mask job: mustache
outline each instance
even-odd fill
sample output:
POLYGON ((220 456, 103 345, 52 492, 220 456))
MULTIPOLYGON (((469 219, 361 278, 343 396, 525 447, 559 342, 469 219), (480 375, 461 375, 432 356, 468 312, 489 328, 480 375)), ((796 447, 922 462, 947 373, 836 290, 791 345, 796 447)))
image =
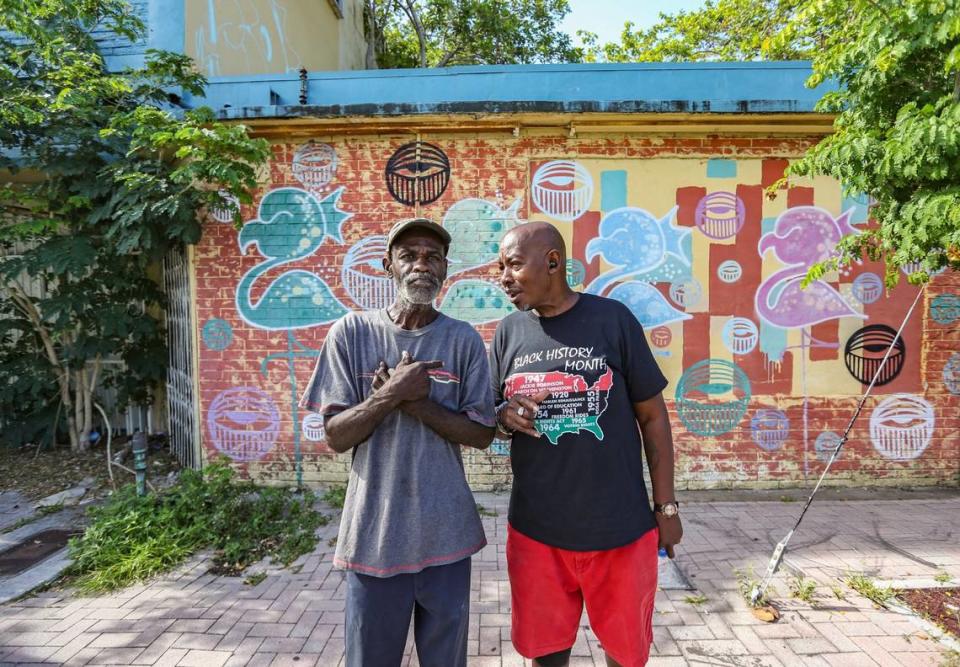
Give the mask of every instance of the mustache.
POLYGON ((403 278, 403 283, 408 286, 417 281, 423 280, 427 281, 432 285, 438 287, 440 286, 440 282, 438 278, 432 274, 427 272, 413 272, 403 278))

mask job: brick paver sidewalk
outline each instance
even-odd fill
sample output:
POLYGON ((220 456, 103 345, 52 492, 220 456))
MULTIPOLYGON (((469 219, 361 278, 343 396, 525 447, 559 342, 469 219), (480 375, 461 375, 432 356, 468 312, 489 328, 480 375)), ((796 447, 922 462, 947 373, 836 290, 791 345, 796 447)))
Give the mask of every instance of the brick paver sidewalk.
MULTIPOLYGON (((800 508, 799 502, 688 502, 684 504, 685 538, 677 562, 706 601, 697 603, 687 591, 658 592, 652 665, 941 665, 960 659, 910 617, 878 608, 837 582, 846 573, 856 571, 881 579, 928 579, 944 571, 960 582, 960 495, 921 500, 817 501, 794 541, 786 563, 819 581, 813 604, 789 598, 789 573, 778 574, 775 586, 784 617, 776 624, 764 624, 752 616, 738 594, 735 570, 752 566, 761 573, 775 543, 785 534, 800 508)), ((209 575, 205 557, 199 557, 169 576, 107 596, 80 599, 68 591, 48 592, 0 607, 0 663, 167 665, 343 665, 343 578, 330 564, 335 525, 324 527, 317 553, 301 559, 292 570, 273 571, 257 586, 244 585, 243 579, 209 575)), ((505 567, 506 495, 478 493, 476 502, 499 515, 483 518, 490 543, 474 560, 473 596, 469 643, 471 667, 523 665, 510 643, 510 596, 505 567)), ((602 651, 585 618, 574 649, 573 665, 603 665, 602 651)), ((414 650, 408 646, 408 664, 417 664, 414 650)))

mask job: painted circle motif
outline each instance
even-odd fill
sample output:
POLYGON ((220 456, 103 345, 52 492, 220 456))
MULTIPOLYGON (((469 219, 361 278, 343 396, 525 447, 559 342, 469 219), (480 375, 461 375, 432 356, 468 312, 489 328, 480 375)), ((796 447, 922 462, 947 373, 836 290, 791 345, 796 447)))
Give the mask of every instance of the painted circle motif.
POLYGON ((672 283, 669 289, 670 298, 678 305, 684 308, 694 307, 699 302, 702 296, 702 288, 696 278, 672 283))
POLYGON ((534 202, 539 210, 556 219, 567 222, 574 221, 587 211, 593 198, 594 184, 592 177, 586 168, 574 161, 556 160, 541 165, 532 176, 531 189, 534 202))
POLYGON ((790 421, 784 412, 774 409, 759 409, 751 419, 751 431, 754 442, 766 451, 774 451, 780 448, 788 437, 790 421))
POLYGON ((297 149, 292 160, 292 169, 293 177, 308 189, 313 190, 324 188, 332 179, 337 169, 337 158, 335 150, 327 144, 310 141, 297 149))
POLYGON ((727 321, 722 330, 722 336, 724 344, 732 353, 739 355, 749 354, 756 346, 759 338, 759 331, 757 326, 751 319, 739 317, 734 317, 727 321))
POLYGON ((745 219, 745 207, 743 201, 733 193, 722 191, 709 193, 700 200, 695 211, 695 223, 698 228, 705 236, 715 239, 726 239, 735 236, 743 226, 745 219))
POLYGON ((921 270, 923 266, 921 261, 914 261, 916 262, 911 262, 902 266, 901 271, 904 275, 908 276, 921 270))
POLYGON ((696 434, 711 436, 727 433, 735 427, 745 414, 751 395, 751 387, 749 379, 739 367, 729 361, 718 359, 705 359, 693 365, 685 371, 678 382, 675 396, 678 416, 688 430, 696 434))
POLYGON ((865 385, 869 385, 879 369, 880 373, 875 384, 881 386, 895 379, 905 365, 906 347, 902 337, 897 337, 896 329, 884 324, 874 324, 863 327, 852 334, 845 345, 844 356, 846 367, 853 377, 865 385), (881 367, 881 363, 892 343, 893 347, 885 364, 881 367))
POLYGON ((341 279, 343 287, 352 300, 364 310, 373 310, 385 308, 394 301, 396 294, 396 286, 392 278, 383 272, 382 261, 387 249, 387 236, 376 235, 367 237, 352 246, 344 257, 341 273, 341 279))
POLYGON ((814 448, 818 459, 825 462, 829 460, 842 436, 830 431, 826 431, 818 435, 815 441, 814 448))
POLYGON ((960 352, 953 352, 945 364, 943 370, 943 379, 946 387, 952 394, 960 395, 960 352))
POLYGON ((930 310, 930 314, 932 319, 939 324, 944 325, 952 324, 955 320, 960 320, 960 296, 952 294, 942 294, 934 298, 931 303, 930 310))
POLYGON ((216 351, 222 351, 229 347, 232 342, 233 334, 230 324, 224 320, 215 318, 207 321, 202 328, 202 338, 207 348, 216 351))
POLYGON ((876 450, 885 457, 892 460, 905 461, 914 459, 920 456, 930 444, 934 426, 934 415, 932 405, 921 397, 908 394, 895 394, 888 397, 875 408, 870 419, 871 440, 876 450))
POLYGON ((717 267, 717 275, 720 280, 725 283, 733 283, 739 280, 742 275, 742 266, 735 260, 726 260, 717 267))
POLYGON ((421 141, 416 141, 401 146, 389 159, 386 168, 386 181, 389 192, 398 202, 411 206, 430 203, 436 200, 443 194, 450 180, 450 163, 446 154, 437 146, 421 141))
POLYGON ((566 278, 567 282, 570 287, 575 287, 584 283, 586 276, 586 270, 583 262, 577 259, 572 258, 566 260, 566 278))
POLYGON ((882 280, 877 274, 870 272, 866 272, 857 276, 854 280, 851 287, 853 296, 860 302, 864 304, 869 304, 878 300, 882 295, 884 286, 882 280))
POLYGON ((221 392, 210 405, 207 414, 207 424, 212 441, 217 450, 236 461, 253 461, 261 458, 274 448, 279 432, 279 414, 276 404, 266 393, 256 387, 234 387, 221 392))
POLYGON ((672 340, 672 331, 667 327, 663 326, 659 326, 650 331, 650 338, 651 342, 655 347, 662 348, 668 347, 672 340))
MULTIPOLYGON (((233 222, 233 214, 230 208, 226 207, 214 207, 209 210, 211 217, 218 222, 227 224, 233 222)), ((235 207, 239 208, 240 202, 237 197, 225 190, 220 190, 218 193, 221 197, 235 207)))
POLYGON ((325 437, 324 420, 322 415, 314 413, 309 413, 303 418, 301 426, 301 431, 307 440, 313 442, 319 442, 323 441, 325 437))

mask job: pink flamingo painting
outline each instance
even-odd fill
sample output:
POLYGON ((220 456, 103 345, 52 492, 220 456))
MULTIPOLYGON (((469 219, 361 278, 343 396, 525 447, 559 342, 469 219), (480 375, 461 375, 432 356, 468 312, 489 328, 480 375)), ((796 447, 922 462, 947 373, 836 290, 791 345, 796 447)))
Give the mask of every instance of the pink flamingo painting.
POLYGON ((845 317, 867 318, 864 314, 856 311, 832 285, 818 279, 803 290, 801 284, 809 266, 830 257, 841 237, 860 232, 848 222, 852 209, 835 218, 826 210, 811 205, 790 208, 779 216, 775 223, 773 231, 763 235, 757 245, 761 258, 772 248, 775 258, 787 266, 771 275, 761 283, 755 296, 755 311, 767 324, 785 329, 801 329, 801 374, 803 386, 803 421, 805 474, 807 469, 808 421, 808 402, 806 382, 806 348, 811 347, 838 347, 838 344, 819 341, 810 335, 809 327, 822 322, 845 317))

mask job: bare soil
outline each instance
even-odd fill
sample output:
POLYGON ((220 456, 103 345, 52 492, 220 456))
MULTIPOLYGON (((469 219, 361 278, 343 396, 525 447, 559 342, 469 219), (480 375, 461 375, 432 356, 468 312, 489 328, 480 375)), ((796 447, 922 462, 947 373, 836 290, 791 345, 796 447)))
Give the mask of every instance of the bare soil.
MULTIPOLYGON (((84 453, 73 453, 66 447, 37 450, 33 446, 17 449, 0 447, 0 477, 3 491, 17 490, 31 500, 37 500, 84 483, 89 493, 98 494, 111 489, 105 447, 99 444, 84 453)), ((179 464, 167 451, 162 442, 152 442, 148 455, 147 479, 155 484, 171 471, 179 468, 179 464)), ((133 482, 135 476, 114 466, 114 477, 118 486, 133 482)), ((115 453, 124 447, 124 440, 114 439, 111 450, 115 453)), ((132 469, 133 465, 132 456, 128 456, 123 465, 132 469)))
POLYGON ((921 615, 942 628, 957 638, 960 638, 960 587, 947 588, 906 589, 900 591, 896 596, 921 615))

